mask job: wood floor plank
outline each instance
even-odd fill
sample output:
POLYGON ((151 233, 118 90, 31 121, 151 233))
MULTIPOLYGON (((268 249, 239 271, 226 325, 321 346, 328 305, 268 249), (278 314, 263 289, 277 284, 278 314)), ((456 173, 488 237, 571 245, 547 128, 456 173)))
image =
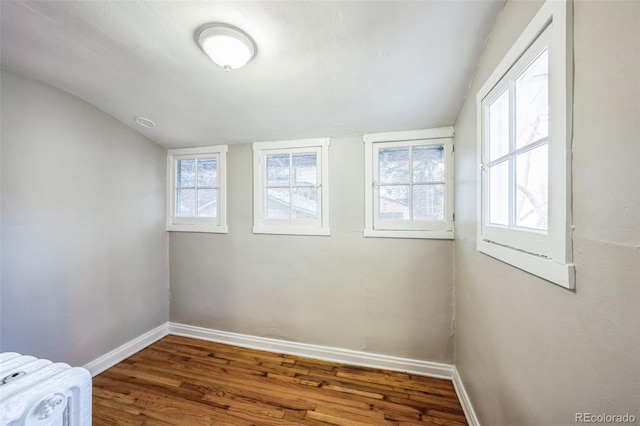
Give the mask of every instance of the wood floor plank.
POLYGON ((451 382, 404 373, 343 365, 325 361, 272 353, 177 336, 167 336, 94 378, 93 408, 94 426, 125 425, 189 426, 206 425, 335 425, 352 426, 375 425, 420 425, 457 426, 467 424, 451 382))
POLYGON ((428 409, 426 415, 430 416, 444 419, 448 419, 462 424, 466 424, 466 417, 462 414, 456 414, 440 410, 432 409, 428 409))
POLYGON ((389 424, 383 413, 369 410, 358 410, 347 407, 340 407, 336 408, 327 406, 319 406, 313 411, 317 413, 325 414, 341 418, 347 418, 351 420, 372 424, 389 424))
POLYGON ((369 426, 370 423, 359 422, 349 418, 341 417, 321 413, 315 412, 308 412, 307 415, 309 418, 321 421, 325 423, 333 425, 348 426, 369 426))
POLYGON ((352 388, 345 386, 335 385, 329 384, 325 384, 321 386, 323 389, 334 390, 338 392, 342 392, 374 399, 382 399, 385 397, 381 394, 352 388))

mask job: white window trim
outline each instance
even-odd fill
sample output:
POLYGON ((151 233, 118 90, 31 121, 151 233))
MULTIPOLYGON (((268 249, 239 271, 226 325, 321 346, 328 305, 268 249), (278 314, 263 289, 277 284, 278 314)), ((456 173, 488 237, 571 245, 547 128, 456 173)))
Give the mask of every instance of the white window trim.
POLYGON ((453 172, 453 140, 454 130, 452 126, 441 128, 411 131, 389 132, 364 135, 363 140, 365 147, 365 222, 364 237, 440 239, 454 239, 454 227, 453 223, 454 215, 453 172), (426 141, 445 145, 445 221, 434 225, 434 229, 398 229, 394 230, 386 229, 376 229, 375 211, 374 206, 375 202, 374 161, 374 143, 408 142, 412 141, 426 141))
POLYGON ((571 170, 572 111, 573 99, 572 87, 573 77, 573 63, 572 40, 573 34, 571 1, 563 0, 547 0, 477 94, 478 151, 477 192, 477 250, 558 285, 570 289, 575 288, 575 271, 572 263, 571 170), (549 33, 549 103, 551 119, 549 121, 549 141, 548 145, 550 154, 549 171, 549 246, 546 256, 529 253, 517 247, 512 247, 492 241, 484 234, 483 189, 484 182, 482 162, 483 156, 483 100, 503 78, 517 61, 548 27, 549 33))
POLYGON ((166 231, 190 232, 213 233, 228 233, 226 205, 227 205, 226 190, 226 154, 228 150, 228 145, 219 145, 206 147, 192 148, 169 149, 167 157, 167 209, 166 214, 167 220, 166 231), (216 218, 187 218, 186 220, 174 217, 175 207, 175 160, 183 156, 186 158, 197 158, 216 157, 218 160, 217 170, 218 188, 219 190, 217 204, 218 204, 218 214, 216 218))
POLYGON ((316 138, 314 139, 306 139, 285 141, 259 142, 253 143, 254 206, 254 220, 253 233, 260 234, 303 235, 322 236, 330 236, 329 215, 329 158, 328 151, 330 144, 330 138, 316 138), (319 164, 318 170, 320 175, 319 183, 320 189, 319 203, 320 203, 318 220, 307 221, 300 219, 279 220, 265 219, 265 184, 264 180, 265 172, 265 163, 263 159, 265 155, 279 151, 284 152, 290 152, 299 150, 308 151, 311 147, 318 153, 317 160, 319 164))

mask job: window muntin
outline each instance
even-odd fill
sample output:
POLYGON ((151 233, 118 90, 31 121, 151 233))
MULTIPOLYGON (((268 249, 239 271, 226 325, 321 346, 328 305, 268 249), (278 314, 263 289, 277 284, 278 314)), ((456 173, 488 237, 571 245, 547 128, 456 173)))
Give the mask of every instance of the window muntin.
POLYGON ((219 188, 217 184, 218 160, 218 156, 210 157, 205 156, 193 158, 175 159, 176 164, 175 171, 176 175, 175 179, 176 183, 175 194, 176 200, 174 213, 175 217, 218 217, 218 211, 217 199, 219 198, 219 188))
POLYGON ((168 182, 167 231, 210 232, 226 233, 226 159, 227 145, 199 148, 175 149, 168 151, 168 182))
POLYGON ((374 204, 376 213, 374 222, 377 229, 418 229, 422 227, 420 223, 445 222, 445 165, 444 144, 425 141, 412 141, 395 143, 374 143, 374 161, 375 179, 374 204))
POLYGON ((488 187, 484 194, 484 202, 489 212, 485 219, 485 226, 500 226, 508 229, 535 230, 546 234, 548 227, 548 187, 549 183, 548 166, 548 113, 549 109, 548 94, 548 46, 543 44, 540 51, 530 63, 514 65, 514 70, 519 70, 518 66, 523 68, 514 78, 506 79, 496 88, 499 93, 495 98, 484 103, 484 125, 487 130, 484 145, 486 163, 484 167, 488 187))
POLYGON ((478 126, 478 228, 477 249, 484 253, 564 287, 574 288, 574 268, 571 262, 571 185, 572 67, 571 23, 572 12, 570 1, 561 0, 545 2, 477 94, 478 126))
POLYGON ((398 132, 383 134, 365 135, 366 167, 366 207, 365 236, 397 237, 408 238, 453 238, 452 183, 451 162, 452 154, 452 142, 450 138, 436 138, 441 135, 450 136, 453 132, 449 129, 433 129, 428 131, 398 132))
POLYGON ((510 69, 481 102, 484 136, 482 144, 482 176, 484 189, 481 196, 483 236, 487 240, 518 248, 529 253, 546 256, 548 252, 549 158, 549 80, 548 55, 549 43, 548 32, 544 31, 510 69))
POLYGON ((444 221, 444 145, 416 145, 414 146, 377 148, 378 153, 377 158, 378 172, 377 179, 378 217, 381 222, 398 220, 407 221, 444 221))
POLYGON ((318 235, 329 235, 328 202, 328 139, 310 139, 304 140, 254 143, 254 233, 318 235))
POLYGON ((266 211, 265 218, 270 219, 306 219, 317 220, 320 214, 318 202, 321 198, 319 180, 319 171, 318 166, 319 148, 311 151, 301 150, 269 153, 265 155, 266 165, 265 169, 266 211))

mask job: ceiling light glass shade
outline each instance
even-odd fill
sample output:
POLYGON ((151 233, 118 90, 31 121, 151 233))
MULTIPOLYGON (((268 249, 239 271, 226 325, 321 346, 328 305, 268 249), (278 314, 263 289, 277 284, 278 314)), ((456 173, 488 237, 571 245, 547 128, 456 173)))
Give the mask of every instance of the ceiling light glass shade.
POLYGON ((216 23, 207 25, 197 33, 197 40, 203 51, 217 64, 228 71, 242 67, 254 57, 256 52, 256 47, 254 41, 245 33, 241 30, 227 24, 216 23))

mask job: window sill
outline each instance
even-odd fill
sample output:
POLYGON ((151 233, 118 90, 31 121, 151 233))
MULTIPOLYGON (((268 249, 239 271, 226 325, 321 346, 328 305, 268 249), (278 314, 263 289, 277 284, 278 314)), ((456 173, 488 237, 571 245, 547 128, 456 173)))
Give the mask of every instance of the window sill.
POLYGON ((552 283, 571 290, 575 288, 575 269, 573 264, 557 263, 550 259, 541 257, 505 246, 479 239, 477 242, 477 250, 483 253, 531 274, 535 275, 552 283))
POLYGON ((380 230, 364 229, 364 237, 400 238, 429 239, 433 239, 454 240, 454 234, 453 230, 443 231, 412 230, 399 230, 395 231, 389 230, 380 230))
POLYGON ((253 234, 264 234, 287 235, 297 235, 320 236, 330 236, 330 228, 294 228, 262 227, 253 227, 253 234))
POLYGON ((228 234, 228 226, 208 225, 201 225, 203 224, 195 225, 181 225, 171 224, 167 226, 166 231, 173 232, 187 232, 210 233, 215 233, 228 234))

